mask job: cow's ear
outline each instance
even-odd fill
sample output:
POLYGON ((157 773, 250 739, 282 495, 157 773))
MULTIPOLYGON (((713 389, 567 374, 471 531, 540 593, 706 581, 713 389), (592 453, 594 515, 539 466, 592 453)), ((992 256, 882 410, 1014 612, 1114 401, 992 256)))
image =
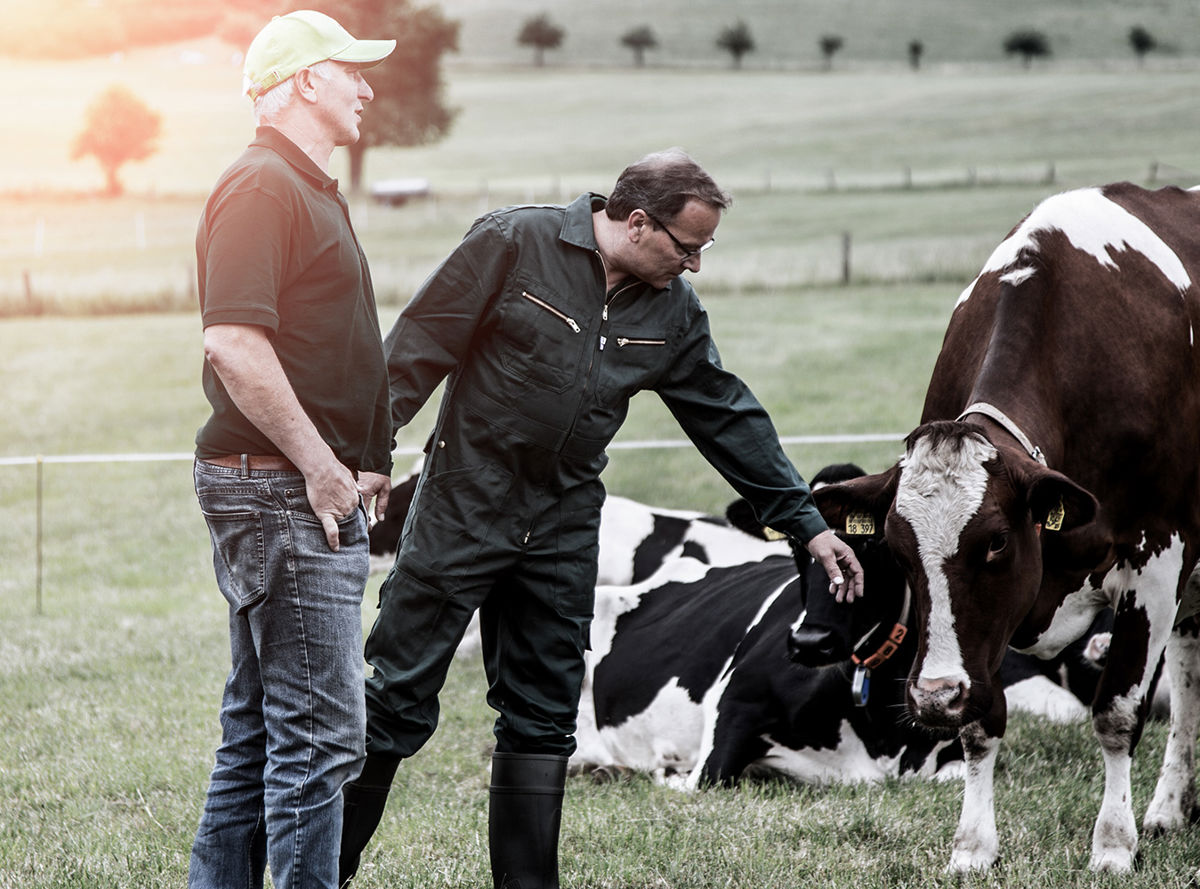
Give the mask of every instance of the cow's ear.
POLYGON ((1062 474, 1050 469, 1042 469, 1029 477, 1026 490, 1027 503, 1034 522, 1041 525, 1048 532, 1067 532, 1088 524, 1095 520, 1099 505, 1094 495, 1062 474))
POLYGON ((1082 583, 1083 577, 1106 562, 1111 552, 1112 538, 1106 524, 1097 520, 1099 504, 1094 495, 1062 474, 1049 469, 1041 469, 1031 478, 1027 491, 1027 500, 1033 521, 1042 527, 1041 537, 1044 563, 1051 573, 1066 573, 1072 576, 1071 584, 1082 583))
POLYGON ((819 487, 812 493, 818 508, 830 528, 854 536, 878 536, 883 534, 884 522, 894 500, 899 474, 898 465, 882 473, 869 475, 819 487))
POLYGON ((733 527, 761 540, 767 540, 772 539, 770 529, 764 527, 755 514, 749 502, 742 497, 729 504, 726 510, 726 518, 733 527))

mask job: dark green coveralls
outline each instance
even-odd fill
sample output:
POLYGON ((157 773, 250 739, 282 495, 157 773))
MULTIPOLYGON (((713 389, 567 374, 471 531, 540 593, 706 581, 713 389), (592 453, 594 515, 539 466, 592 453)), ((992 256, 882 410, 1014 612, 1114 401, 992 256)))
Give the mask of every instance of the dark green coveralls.
POLYGON ((479 608, 490 704, 500 714, 495 727, 498 752, 570 755, 593 604, 606 447, 626 417, 629 397, 646 388, 657 393, 707 460, 752 504, 763 523, 806 542, 826 528, 804 482, 781 449, 769 416, 745 385, 721 366, 704 310, 690 284, 678 276, 664 291, 632 279, 608 292, 591 220, 605 198, 587 193, 566 207, 534 206, 504 209, 482 217, 405 308, 386 340, 396 427, 408 422, 444 378, 447 386, 394 567, 381 588, 380 612, 365 647, 374 675, 367 679, 368 752, 390 757, 409 757, 432 735, 438 716, 437 694, 473 612, 479 608))

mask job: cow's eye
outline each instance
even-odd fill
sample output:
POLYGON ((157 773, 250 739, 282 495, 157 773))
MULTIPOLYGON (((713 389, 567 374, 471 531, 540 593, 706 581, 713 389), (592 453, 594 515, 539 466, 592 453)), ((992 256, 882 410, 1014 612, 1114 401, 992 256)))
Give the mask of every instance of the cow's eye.
POLYGON ((1008 546, 1008 533, 1001 532, 993 535, 990 541, 987 556, 989 562, 999 558, 1006 550, 1008 546))

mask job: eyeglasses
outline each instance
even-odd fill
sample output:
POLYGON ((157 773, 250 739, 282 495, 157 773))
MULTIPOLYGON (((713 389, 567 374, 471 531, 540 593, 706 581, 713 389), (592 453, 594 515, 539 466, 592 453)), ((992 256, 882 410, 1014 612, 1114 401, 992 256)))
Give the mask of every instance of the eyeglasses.
POLYGON ((671 232, 667 226, 648 212, 643 209, 644 213, 651 221, 665 232, 674 244, 678 251, 681 253, 680 260, 685 261, 691 257, 699 255, 713 246, 715 242, 715 238, 711 238, 705 243, 695 248, 690 248, 685 245, 671 232))

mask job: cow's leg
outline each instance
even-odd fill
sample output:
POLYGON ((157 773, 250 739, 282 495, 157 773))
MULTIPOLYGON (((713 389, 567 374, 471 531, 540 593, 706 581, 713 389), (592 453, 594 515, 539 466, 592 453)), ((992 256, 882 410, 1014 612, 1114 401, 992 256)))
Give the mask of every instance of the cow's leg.
MULTIPOLYGON (((1131 783, 1130 778, 1132 757, 1128 745, 1131 734, 1129 730, 1104 732, 1099 728, 1100 722, 1096 720, 1097 732, 1100 737, 1105 767, 1105 785, 1103 801, 1094 829, 1090 867, 1096 871, 1126 872, 1131 869, 1138 844, 1137 829, 1131 806, 1131 783)), ((1127 710, 1131 707, 1123 707, 1118 715, 1110 710, 1103 718, 1113 724, 1126 719, 1131 722, 1137 718, 1127 710)))
POLYGON ((1147 810, 1143 823, 1144 830, 1151 833, 1180 829, 1189 822, 1196 804, 1196 794, 1194 770, 1194 746, 1200 718, 1200 624, 1194 616, 1173 632, 1167 647, 1166 667, 1170 683, 1170 729, 1161 770, 1154 796, 1147 810))
POLYGON ((766 750, 766 746, 758 739, 762 729, 754 720, 762 712, 757 702, 740 700, 734 690, 739 673, 735 671, 726 674, 706 694, 702 702, 703 722, 700 745, 695 766, 683 784, 689 790, 713 784, 730 786, 736 783, 747 765, 766 750), (748 743, 753 747, 757 741, 754 753, 747 749, 748 743))
POLYGON ((948 870, 959 873, 990 868, 997 856, 999 845, 994 809, 994 768, 1001 738, 989 733, 979 721, 964 727, 960 732, 966 763, 966 773, 962 808, 954 839, 948 870))
POLYGON ((1123 872, 1131 871, 1138 844, 1137 827, 1132 808, 1131 769, 1133 751, 1140 737, 1147 708, 1142 705, 1149 695, 1163 650, 1171 633, 1176 606, 1174 594, 1161 595, 1164 590, 1174 592, 1181 569, 1182 545, 1166 550, 1137 572, 1120 571, 1109 576, 1125 584, 1116 609, 1110 656, 1102 675, 1093 710, 1093 726, 1102 749, 1105 766, 1105 792, 1093 833, 1091 868, 1096 871, 1123 872))

